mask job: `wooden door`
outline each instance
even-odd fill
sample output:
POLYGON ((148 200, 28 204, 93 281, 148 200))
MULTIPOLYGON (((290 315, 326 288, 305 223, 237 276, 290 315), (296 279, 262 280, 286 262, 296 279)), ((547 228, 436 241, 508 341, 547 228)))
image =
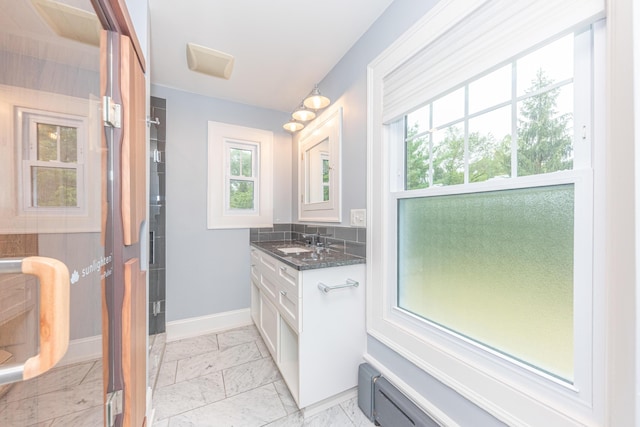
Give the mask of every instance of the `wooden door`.
POLYGON ((147 240, 140 235, 146 216, 147 209, 146 196, 146 148, 145 77, 134 48, 129 37, 120 35, 120 49, 121 90, 123 107, 123 126, 121 163, 122 204, 121 208, 122 224, 122 243, 124 247, 124 297, 122 311, 123 337, 122 358, 124 389, 124 426, 140 426, 144 424, 146 403, 146 344, 147 340, 146 317, 146 268, 142 269, 140 255, 141 247, 147 240))
POLYGON ((112 124, 106 131, 112 137, 111 162, 113 171, 110 192, 113 205, 113 216, 109 218, 107 225, 113 232, 107 238, 107 246, 112 248, 114 256, 114 273, 111 281, 107 281, 106 302, 103 312, 109 335, 104 337, 104 349, 110 356, 110 365, 104 369, 107 398, 121 392, 122 412, 115 417, 115 425, 130 426, 141 426, 145 424, 146 402, 146 344, 147 340, 146 317, 146 266, 141 256, 147 240, 141 235, 146 219, 147 206, 146 195, 146 149, 145 78, 142 66, 131 38, 123 34, 111 32, 106 34, 108 51, 112 53, 111 73, 104 84, 113 104, 120 105, 121 115, 115 114, 112 124))

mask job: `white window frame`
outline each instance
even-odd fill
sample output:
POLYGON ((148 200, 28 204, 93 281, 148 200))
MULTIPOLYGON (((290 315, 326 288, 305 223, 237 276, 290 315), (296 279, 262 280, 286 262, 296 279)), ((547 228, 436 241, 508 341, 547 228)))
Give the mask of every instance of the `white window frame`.
POLYGON ((101 171, 100 164, 103 151, 101 144, 101 107, 99 99, 90 95, 87 99, 7 85, 0 85, 0 180, 3 184, 3 191, 0 191, 0 209, 7 215, 0 215, 0 233, 6 234, 21 233, 50 233, 99 232, 101 227, 101 191, 90 191, 101 184, 101 171), (65 120, 80 121, 84 123, 83 137, 79 135, 78 139, 84 138, 82 152, 83 163, 78 191, 79 207, 48 207, 32 208, 25 192, 24 176, 29 159, 28 127, 23 116, 23 112, 65 120), (4 145, 1 141, 13 141, 4 145))
POLYGON ((208 180, 207 203, 207 229, 254 228, 273 227, 273 132, 264 130, 217 122, 208 121, 208 180), (252 159, 254 176, 250 179, 254 181, 254 209, 230 209, 229 201, 230 195, 230 181, 237 178, 230 175, 230 154, 232 148, 250 149, 253 153, 252 159))
POLYGON ((88 208, 86 200, 86 191, 87 185, 85 173, 85 154, 88 150, 88 118, 71 115, 17 107, 16 112, 21 125, 22 132, 18 137, 22 144, 22 163, 21 172, 22 178, 20 211, 25 213, 36 212, 40 215, 53 216, 63 214, 71 216, 83 216, 87 214, 88 208), (74 169, 77 174, 77 207, 45 207, 33 206, 33 186, 31 172, 31 167, 45 167, 57 169, 74 169), (77 129, 77 163, 67 163, 56 161, 37 161, 37 125, 40 123, 60 126, 73 127, 77 129))
MULTIPOLYGON (((368 333, 459 393, 509 425, 574 425, 578 423, 602 423, 604 412, 603 325, 597 321, 603 318, 604 305, 594 295, 602 295, 601 260, 593 258, 598 240, 593 231, 602 225, 602 219, 595 208, 601 201, 594 187, 602 175, 594 176, 591 167, 538 176, 533 176, 411 191, 402 191, 404 184, 404 157, 401 151, 390 147, 404 147, 401 120, 384 122, 384 78, 407 59, 407 52, 418 52, 425 44, 419 30, 414 30, 401 39, 368 67, 368 210, 367 281, 370 291, 367 295, 367 317, 368 333), (576 286, 574 300, 574 329, 574 336, 580 337, 574 344, 576 378, 573 385, 512 360, 397 308, 396 270, 397 202, 402 198, 559 184, 575 183, 576 209, 574 239, 576 263, 574 283, 588 283, 586 287, 576 286)), ((593 70, 594 86, 600 88, 604 79, 603 23, 596 23, 595 28, 593 70)), ((603 122, 587 123, 585 139, 591 142, 595 135, 602 135, 603 122)), ((603 102, 602 91, 596 90, 593 100, 595 111, 603 102)), ((574 127, 589 119, 576 110, 574 127)), ((433 18, 452 13, 445 4, 433 18)), ((573 165, 584 165, 584 156, 576 154, 573 165)), ((428 396, 414 396, 416 400, 432 405, 428 396)), ((587 152, 601 153, 601 147, 595 146, 587 152)), ((445 2, 460 6, 461 2, 445 2)), ((582 96, 576 89, 573 96, 582 96)))

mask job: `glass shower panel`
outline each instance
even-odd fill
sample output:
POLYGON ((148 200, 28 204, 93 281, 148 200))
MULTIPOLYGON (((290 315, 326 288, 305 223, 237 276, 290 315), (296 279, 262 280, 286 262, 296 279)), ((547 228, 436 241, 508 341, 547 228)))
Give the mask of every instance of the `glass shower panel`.
MULTIPOLYGON (((100 25, 90 0, 38 0, 28 1, 0 0, 0 103, 0 258, 47 257, 62 261, 69 271, 70 305, 69 348, 60 362, 49 371, 28 380, 0 386, 0 426, 7 427, 38 425, 103 426, 102 310, 103 280, 112 270, 112 256, 105 252, 102 225, 102 212, 108 209, 105 197, 102 134, 100 107, 100 25), (67 31, 75 28, 77 17, 88 23, 81 31, 67 31), (61 36, 73 33, 75 40, 61 36)), ((0 274, 0 365, 21 364, 39 352, 39 328, 39 297, 42 285, 34 276, 19 274, 0 274)))
MULTIPOLYGON (((149 224, 150 238, 149 289, 149 335, 165 332, 166 326, 166 238, 165 228, 166 218, 166 135, 167 128, 166 119, 166 99, 150 97, 151 115, 155 123, 151 124, 150 131, 150 175, 149 179, 150 187, 149 224)), ((155 372, 154 368, 149 371, 155 372)))

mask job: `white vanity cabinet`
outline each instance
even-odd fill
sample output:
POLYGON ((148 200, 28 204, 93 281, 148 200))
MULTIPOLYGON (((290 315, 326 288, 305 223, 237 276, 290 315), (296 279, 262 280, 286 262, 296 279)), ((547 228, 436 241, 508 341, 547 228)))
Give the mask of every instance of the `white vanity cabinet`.
POLYGON ((300 408, 307 408, 357 386, 358 365, 362 362, 366 339, 365 320, 365 265, 361 264, 302 270, 298 270, 255 247, 251 247, 252 317, 295 400, 300 408), (348 284, 352 285, 326 292, 318 288, 319 283, 331 287, 348 284), (359 286, 353 286, 353 281, 358 282, 359 286))

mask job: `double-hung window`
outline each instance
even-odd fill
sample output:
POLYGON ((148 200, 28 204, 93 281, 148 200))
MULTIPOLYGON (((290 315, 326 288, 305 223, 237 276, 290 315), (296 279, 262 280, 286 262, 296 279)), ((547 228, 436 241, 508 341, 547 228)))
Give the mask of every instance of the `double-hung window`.
POLYGON ((77 232, 94 232, 100 230, 100 192, 90 191, 102 182, 99 164, 103 153, 101 142, 100 102, 97 98, 86 99, 4 85, 0 85, 0 110, 4 112, 0 118, 0 140, 12 138, 14 150, 0 149, 0 181, 5 184, 0 196, 0 210, 11 213, 0 217, 0 231, 7 233, 58 233, 62 230, 77 232))
POLYGON ((269 131, 210 121, 208 127, 208 200, 207 221, 209 229, 232 228, 273 227, 272 177, 273 171, 273 133, 269 131))
POLYGON ((87 142, 87 128, 86 119, 72 116, 25 109, 18 109, 18 115, 22 120, 23 155, 22 176, 22 209, 26 212, 37 209, 42 213, 48 211, 53 214, 60 210, 65 210, 66 214, 81 213, 86 210, 84 195, 85 184, 84 179, 85 154, 87 142))
POLYGON ((227 213, 240 212, 254 212, 259 209, 259 201, 256 197, 259 192, 258 170, 256 161, 259 157, 259 144, 248 142, 227 141, 225 145, 226 153, 225 157, 228 161, 227 168, 227 174, 225 178, 225 201, 227 213))
POLYGON ((405 162, 403 179, 392 193, 397 200, 397 306, 408 313, 571 383, 574 378, 574 300, 580 291, 574 292, 574 275, 582 282, 591 279, 574 274, 574 259, 580 269, 588 269, 590 256, 573 250, 580 237, 574 234, 576 223, 590 225, 589 191, 590 143, 574 143, 573 110, 590 105, 588 80, 577 90, 582 96, 574 97, 574 55, 589 56, 589 43, 574 43, 580 37, 590 40, 590 30, 577 35, 572 33, 524 56, 518 57, 405 115, 396 129, 404 128, 402 150, 397 156, 405 162), (574 44, 585 48, 575 53, 574 44))
POLYGON ((598 82, 602 23, 598 23, 600 5, 594 2, 576 14, 582 18, 563 21, 553 14, 574 13, 566 4, 560 9, 540 7, 539 2, 512 3, 492 0, 471 13, 457 9, 455 0, 437 12, 465 16, 416 51, 412 57, 393 63, 397 52, 384 54, 370 67, 370 107, 369 208, 372 214, 369 274, 368 332, 471 400, 509 424, 562 425, 563 419, 590 420, 601 418, 601 393, 593 386, 601 381, 598 347, 602 335, 594 321, 602 307, 593 298, 597 285, 594 278, 594 160, 595 146, 594 87, 598 82), (546 12, 557 21, 539 32, 546 12), (538 17, 531 17, 525 9, 537 6, 538 17), (485 30, 478 22, 492 21, 485 30))

